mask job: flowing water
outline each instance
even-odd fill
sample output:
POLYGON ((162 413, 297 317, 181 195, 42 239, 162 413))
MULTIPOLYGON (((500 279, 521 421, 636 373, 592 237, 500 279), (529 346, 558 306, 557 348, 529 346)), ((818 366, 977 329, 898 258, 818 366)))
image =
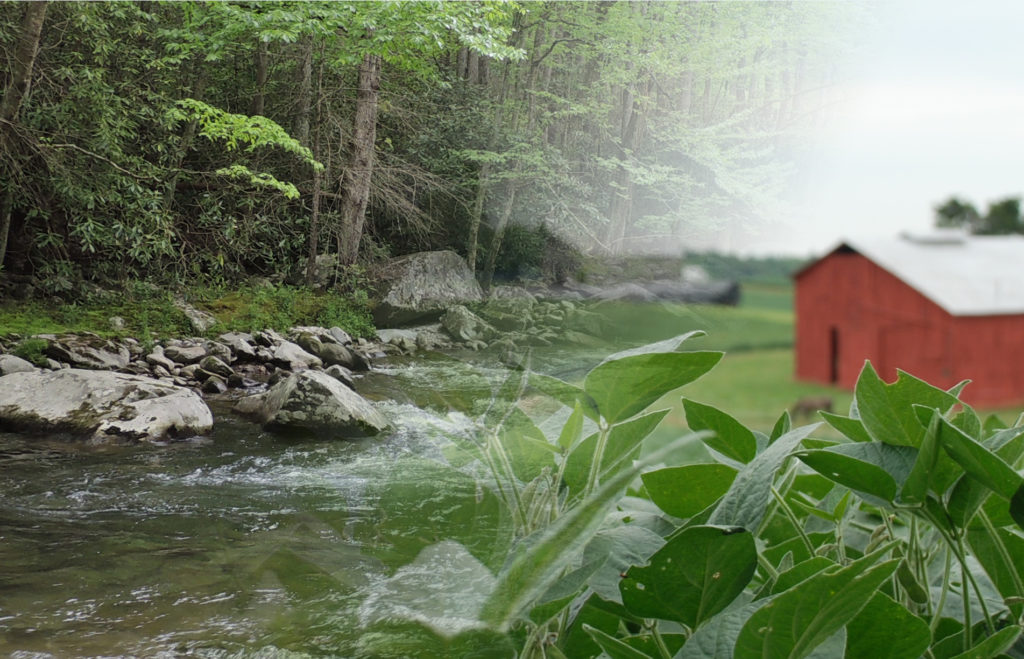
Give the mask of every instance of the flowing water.
MULTIPOLYGON (((456 409, 477 413, 506 373, 500 368, 469 368, 454 359, 386 364, 359 382, 359 391, 375 399, 396 427, 384 437, 351 441, 322 437, 300 440, 277 437, 230 415, 227 403, 214 407, 216 425, 211 437, 157 446, 91 448, 61 439, 0 434, 0 654, 16 657, 236 657, 365 656, 360 640, 367 624, 396 615, 419 617, 436 627, 458 626, 459 597, 448 603, 427 583, 417 589, 395 582, 395 572, 414 569, 425 547, 433 553, 422 571, 476 569, 469 577, 489 579, 507 553, 510 527, 502 508, 470 464, 450 462, 452 439, 474 437, 471 418, 456 409)), ((559 368, 578 368, 577 359, 559 368)))

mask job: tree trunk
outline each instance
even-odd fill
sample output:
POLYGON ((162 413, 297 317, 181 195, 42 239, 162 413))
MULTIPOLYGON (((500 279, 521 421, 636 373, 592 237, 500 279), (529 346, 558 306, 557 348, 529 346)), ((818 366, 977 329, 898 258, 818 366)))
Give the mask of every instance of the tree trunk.
POLYGON ((378 106, 379 88, 382 62, 379 55, 365 54, 359 69, 358 86, 352 135, 349 141, 349 162, 342 175, 341 182, 339 253, 341 264, 353 264, 357 260, 369 196, 373 165, 375 134, 378 106))
POLYGON ((486 162, 481 165, 478 175, 477 188, 472 212, 470 218, 467 242, 467 263, 470 271, 475 273, 479 228, 481 221, 488 188, 487 180, 490 174, 491 164, 486 162))
POLYGON ((499 218, 491 244, 482 276, 481 285, 485 292, 490 290, 498 255, 513 207, 516 194, 516 187, 510 183, 508 189, 504 208, 499 218))
POLYGON ((265 89, 268 76, 268 46, 267 42, 260 39, 258 42, 255 58, 256 76, 256 87, 252 102, 251 114, 254 116, 265 116, 265 89))
MULTIPOLYGON (((198 120, 194 119, 189 122, 179 141, 175 162, 170 179, 166 183, 163 202, 163 212, 169 212, 171 208, 177 188, 183 162, 198 130, 198 120)), ((195 100, 202 100, 205 84, 205 76, 201 71, 193 83, 192 96, 195 100)))
MULTIPOLYGON (((14 55, 13 67, 10 73, 10 83, 0 101, 0 158, 6 152, 13 151, 10 144, 17 115, 29 90, 48 2, 28 2, 26 6, 14 55)), ((0 267, 5 259, 13 206, 13 190, 8 182, 3 198, 0 202, 0 267)))
POLYGON ((306 37, 301 43, 299 75, 299 90, 297 112, 294 127, 295 138, 305 146, 309 147, 310 119, 312 88, 313 37, 306 37))

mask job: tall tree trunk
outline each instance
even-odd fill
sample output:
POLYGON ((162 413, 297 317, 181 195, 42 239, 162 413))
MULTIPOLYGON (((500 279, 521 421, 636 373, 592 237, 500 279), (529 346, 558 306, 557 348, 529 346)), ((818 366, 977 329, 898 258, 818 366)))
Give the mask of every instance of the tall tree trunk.
POLYGON ((509 182, 504 207, 498 221, 488 253, 486 263, 482 275, 481 286, 486 292, 490 289, 496 265, 496 261, 499 253, 514 204, 517 188, 513 183, 509 182))
MULTIPOLYGON (((313 40, 309 37, 303 47, 300 90, 302 95, 300 99, 299 116, 296 123, 297 138, 306 146, 311 147, 314 158, 319 162, 321 153, 321 128, 323 121, 322 115, 323 81, 324 66, 322 57, 319 65, 316 98, 316 129, 313 144, 309 144, 309 119, 312 89, 312 62, 313 40)), ((328 171, 320 171, 314 168, 313 173, 313 186, 311 204, 310 229, 306 271, 305 276, 307 285, 313 287, 316 277, 316 262, 318 254, 320 227, 320 207, 324 174, 329 175, 328 171)))
POLYGON ((358 85, 352 135, 349 141, 349 161, 343 172, 341 182, 339 249, 340 261, 344 264, 353 264, 357 260, 369 196, 373 165, 375 134, 378 109, 379 89, 382 62, 379 55, 365 54, 359 69, 358 85))
POLYGON ((265 116, 265 90, 268 77, 268 43, 260 38, 257 44, 257 48, 255 56, 256 80, 256 87, 252 102, 251 114, 255 116, 265 116))
POLYGON ((297 110, 294 128, 295 138, 304 145, 309 147, 310 119, 312 87, 313 38, 308 36, 302 41, 300 55, 299 80, 299 89, 297 110))
MULTIPOLYGON (((34 66, 41 37, 41 32, 48 6, 47 2, 28 2, 26 6, 14 55, 13 67, 10 73, 10 82, 0 102, 0 158, 8 161, 7 165, 11 166, 13 134, 16 117, 29 90, 34 66), (4 151, 9 153, 4 159, 4 151)), ((9 177, 3 198, 0 202, 0 266, 5 259, 13 209, 13 192, 9 177)))
MULTIPOLYGON (((164 193, 163 208, 165 213, 170 212, 172 206, 181 172, 181 167, 198 130, 198 119, 192 119, 186 127, 180 139, 171 176, 167 182, 164 193)), ((196 100, 202 100, 206 81, 205 75, 201 70, 194 81, 191 96, 196 100)))

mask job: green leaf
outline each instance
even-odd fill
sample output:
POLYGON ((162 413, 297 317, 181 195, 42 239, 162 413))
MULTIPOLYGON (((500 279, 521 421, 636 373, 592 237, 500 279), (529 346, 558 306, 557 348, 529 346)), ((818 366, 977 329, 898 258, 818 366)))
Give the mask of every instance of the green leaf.
POLYGON ((611 636, 600 630, 585 624, 583 628, 594 640, 607 655, 612 659, 651 659, 649 655, 633 648, 621 641, 611 636))
POLYGON ((605 558, 602 564, 588 580, 588 584, 595 593, 605 600, 622 604, 619 586, 622 576, 631 566, 647 564, 651 556, 663 548, 666 542, 661 536, 645 527, 630 524, 615 527, 598 532, 585 549, 583 555, 583 562, 605 558))
POLYGON ((570 408, 574 408, 578 403, 582 408, 583 414, 592 420, 599 421, 598 404, 580 388, 556 378, 538 373, 531 372, 529 376, 529 384, 533 387, 570 408))
POLYGON ((702 330, 694 330, 664 340, 615 353, 605 358, 599 365, 615 361, 627 357, 646 354, 659 353, 669 353, 679 351, 684 342, 692 338, 697 338, 706 336, 706 332, 702 330))
POLYGON ((721 360, 722 352, 689 352, 685 353, 660 353, 638 354, 604 362, 589 372, 584 381, 584 391, 595 401, 602 416, 611 424, 629 418, 640 412, 669 392, 693 381, 713 368, 721 360))
POLYGON ((764 602, 743 602, 745 595, 741 595, 734 604, 709 620, 695 631, 677 655, 677 659, 706 659, 710 657, 717 659, 732 659, 736 640, 744 624, 764 602))
MULTIPOLYGON (((964 527, 991 494, 991 490, 967 474, 963 474, 955 484, 949 497, 947 508, 952 518, 959 526, 964 527)), ((1010 429, 996 430, 983 444, 1010 465, 1017 465, 1024 455, 1024 427, 1010 429)))
POLYGON ((940 455, 938 429, 941 417, 937 410, 932 410, 932 415, 921 443, 912 469, 903 483, 899 493, 899 498, 902 503, 913 505, 923 503, 928 491, 929 485, 940 455))
POLYGON ((608 559, 604 556, 599 556, 590 561, 584 561, 583 565, 555 582, 551 587, 530 610, 529 617, 537 625, 543 624, 563 611, 566 606, 580 593, 590 578, 608 559))
POLYGON ((895 446, 879 442, 843 444, 823 449, 798 453, 797 457, 811 468, 835 482, 887 504, 892 504, 896 499, 898 491, 909 475, 917 456, 917 450, 907 446, 895 446))
POLYGON ((1010 648, 1021 634, 1021 626, 1012 625, 1002 629, 978 643, 968 651, 956 655, 951 659, 992 659, 1010 648))
POLYGON ((585 500, 573 507, 540 533, 537 541, 525 550, 515 555, 498 576, 495 588, 482 606, 480 620, 498 631, 507 631, 510 625, 554 584, 576 558, 578 553, 599 529, 607 514, 618 500, 628 484, 646 467, 657 463, 693 439, 689 436, 684 436, 647 456, 630 468, 624 469, 614 477, 606 481, 585 500))
MULTIPOLYGON (((643 441, 666 416, 669 410, 659 410, 616 425, 610 429, 602 459, 599 474, 599 480, 603 480, 628 467, 631 461, 638 456, 643 441)), ((593 434, 578 444, 568 457, 563 477, 564 482, 574 494, 582 493, 586 485, 599 435, 593 434)))
POLYGON ((676 621, 693 628, 728 606, 743 590, 752 577, 757 566, 757 553, 752 534, 742 529, 714 526, 689 527, 673 538, 651 558, 648 566, 631 568, 619 584, 624 607, 636 616, 676 621))
MULTIPOLYGON (((982 566, 1000 594, 1006 599, 1024 595, 1024 538, 1012 530, 1005 528, 995 528, 993 533, 983 526, 979 525, 967 529, 967 540, 975 557, 982 566)), ((1022 608, 1018 604, 1015 609, 1018 616, 1022 608)))
POLYGON ((801 441, 817 428, 820 423, 797 428, 785 434, 769 446, 739 472, 729 489, 716 508, 709 519, 709 523, 726 526, 738 526, 754 531, 760 526, 767 506, 772 497, 771 490, 776 474, 794 450, 799 446, 801 441))
POLYGON ((716 434, 704 441, 708 446, 729 458, 745 464, 753 459, 757 450, 757 443, 753 433, 734 418, 716 408, 687 399, 682 399, 688 426, 694 431, 709 430, 716 434))
POLYGON ((927 623, 904 607, 882 592, 876 592, 868 603, 847 626, 848 635, 845 655, 846 659, 859 659, 863 657, 874 659, 915 659, 921 656, 928 648, 931 642, 931 633, 927 623))
POLYGON ((799 563, 787 570, 781 573, 772 585, 769 594, 776 595, 789 589, 813 576, 837 565, 834 561, 822 556, 815 556, 799 563))
POLYGON ((953 425, 946 419, 941 420, 939 435, 939 441, 947 453, 971 476, 987 487, 1006 499, 1013 499, 1024 483, 1024 478, 997 455, 953 425))
POLYGON ((792 421, 789 412, 784 410, 775 424, 769 436, 769 443, 773 442, 780 437, 791 430, 792 426, 792 421))
POLYGON ((897 381, 892 384, 885 384, 868 361, 862 370, 855 387, 855 396, 858 412, 866 430, 873 439, 893 445, 917 447, 921 441, 925 430, 913 408, 914 404, 937 408, 944 414, 959 401, 954 396, 904 372, 899 370, 897 381))
POLYGON ((884 552, 879 551, 863 557, 843 568, 819 573, 775 597, 755 612, 743 627, 737 640, 734 657, 742 659, 766 657, 796 659, 808 656, 814 649, 856 616, 868 602, 882 583, 891 576, 899 563, 895 559, 875 565, 884 552))
POLYGON ((665 468, 645 473, 642 477, 646 490, 652 501, 662 510, 670 515, 684 519, 692 517, 714 503, 726 493, 738 473, 730 466, 714 463, 665 468))
POLYGON ((566 452, 573 448, 580 440, 582 432, 584 416, 582 407, 578 401, 574 405, 573 412, 562 428, 557 441, 558 445, 566 452))
POLYGON ((865 428, 862 421, 858 418, 854 418, 831 413, 823 411, 819 412, 825 421, 829 425, 851 440, 857 442, 866 442, 871 441, 871 437, 865 428))

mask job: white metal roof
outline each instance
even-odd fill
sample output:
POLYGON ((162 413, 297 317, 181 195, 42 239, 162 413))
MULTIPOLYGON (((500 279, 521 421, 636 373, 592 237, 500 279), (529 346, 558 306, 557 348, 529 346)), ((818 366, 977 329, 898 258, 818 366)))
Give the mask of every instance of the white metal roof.
POLYGON ((1024 313, 1024 235, 978 236, 949 231, 937 231, 919 236, 904 235, 891 239, 845 240, 840 243, 857 251, 897 277, 953 315, 964 316, 995 315, 1024 313))

